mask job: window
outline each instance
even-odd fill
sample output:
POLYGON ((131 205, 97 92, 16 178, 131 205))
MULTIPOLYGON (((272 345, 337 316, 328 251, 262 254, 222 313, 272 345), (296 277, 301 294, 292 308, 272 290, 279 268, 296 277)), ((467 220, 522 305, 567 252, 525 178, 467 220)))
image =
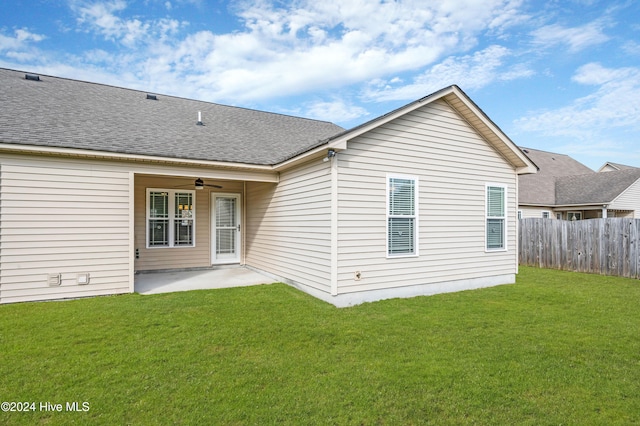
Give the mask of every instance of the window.
POLYGON ((576 220, 582 220, 582 212, 567 212, 567 220, 575 221, 576 220))
POLYGON ((182 191, 158 189, 147 189, 147 247, 195 247, 195 207, 194 203, 195 191, 182 191))
POLYGON ((522 210, 519 210, 518 209, 517 214, 518 219, 522 219, 523 218, 523 214, 522 210))
POLYGON ((552 216, 550 216, 550 212, 548 211, 543 211, 542 214, 542 218, 547 219, 548 219, 552 216))
POLYGON ((486 185, 486 249, 491 251, 496 250, 506 250, 506 187, 497 185, 486 185))
POLYGON ((387 178, 387 192, 388 196, 387 219, 387 257, 410 256, 414 256, 418 254, 416 241, 417 231, 417 178, 406 176, 393 176, 389 175, 387 178))

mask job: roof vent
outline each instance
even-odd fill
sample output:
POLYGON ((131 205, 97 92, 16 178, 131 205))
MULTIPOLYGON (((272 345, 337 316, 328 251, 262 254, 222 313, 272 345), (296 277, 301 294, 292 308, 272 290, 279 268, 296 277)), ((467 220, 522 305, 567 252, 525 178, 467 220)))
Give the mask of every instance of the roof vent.
POLYGON ((40 77, 38 75, 32 74, 25 74, 25 79, 28 80, 36 81, 40 81, 40 77))
POLYGON ((149 94, 147 94, 146 97, 146 99, 151 100, 158 100, 157 95, 149 94))
POLYGON ((204 125, 202 121, 202 116, 201 111, 198 111, 198 120, 196 124, 199 125, 204 125))
POLYGON ((523 152, 527 154, 529 153, 529 150, 525 149, 523 149, 523 152))

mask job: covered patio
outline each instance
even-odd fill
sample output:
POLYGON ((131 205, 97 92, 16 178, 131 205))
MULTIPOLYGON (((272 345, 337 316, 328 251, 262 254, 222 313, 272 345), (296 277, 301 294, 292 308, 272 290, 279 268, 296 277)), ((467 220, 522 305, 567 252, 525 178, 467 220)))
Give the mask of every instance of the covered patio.
POLYGON ((179 271, 141 272, 135 275, 134 291, 138 293, 147 295, 183 291, 237 287, 276 283, 277 280, 256 271, 243 266, 231 266, 222 268, 179 271))

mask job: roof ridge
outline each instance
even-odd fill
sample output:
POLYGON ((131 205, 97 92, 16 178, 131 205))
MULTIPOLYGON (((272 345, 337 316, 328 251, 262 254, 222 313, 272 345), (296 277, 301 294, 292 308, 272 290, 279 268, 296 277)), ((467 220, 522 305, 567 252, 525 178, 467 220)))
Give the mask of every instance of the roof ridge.
POLYGON ((0 70, 29 74, 34 74, 42 77, 68 81, 78 83, 94 85, 116 89, 130 91, 145 94, 153 94, 164 97, 168 97, 176 99, 213 105, 228 108, 239 109, 249 111, 275 115, 303 120, 307 120, 315 122, 331 124, 337 125, 329 120, 321 120, 305 117, 295 116, 295 115, 263 110, 241 106, 231 105, 215 102, 191 98, 152 91, 137 89, 129 87, 118 86, 111 84, 65 77, 51 75, 33 71, 27 71, 1 67, 0 70))
MULTIPOLYGON (((535 148, 526 147, 522 146, 519 146, 520 149, 524 151, 525 150, 532 150, 544 153, 562 156, 565 156, 573 159, 570 155, 561 153, 544 150, 539 149, 535 148)), ((576 160, 574 159, 574 161, 578 161, 576 160)))

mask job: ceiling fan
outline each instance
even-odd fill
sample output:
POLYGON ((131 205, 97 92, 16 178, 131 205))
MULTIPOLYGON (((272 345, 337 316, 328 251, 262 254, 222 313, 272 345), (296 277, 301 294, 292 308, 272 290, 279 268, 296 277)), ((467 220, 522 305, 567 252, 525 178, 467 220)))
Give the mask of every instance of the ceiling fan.
MULTIPOLYGON (((203 180, 199 178, 197 178, 194 183, 195 188, 196 190, 200 190, 204 188, 205 186, 208 187, 216 188, 220 189, 224 187, 219 185, 209 184, 205 184, 203 180)), ((186 187, 192 185, 183 185, 180 187, 186 187)))
POLYGON ((205 184, 203 180, 199 178, 198 177, 195 181, 195 188, 196 190, 203 189, 205 186, 210 187, 217 188, 219 189, 223 187, 219 185, 209 184, 205 184))

